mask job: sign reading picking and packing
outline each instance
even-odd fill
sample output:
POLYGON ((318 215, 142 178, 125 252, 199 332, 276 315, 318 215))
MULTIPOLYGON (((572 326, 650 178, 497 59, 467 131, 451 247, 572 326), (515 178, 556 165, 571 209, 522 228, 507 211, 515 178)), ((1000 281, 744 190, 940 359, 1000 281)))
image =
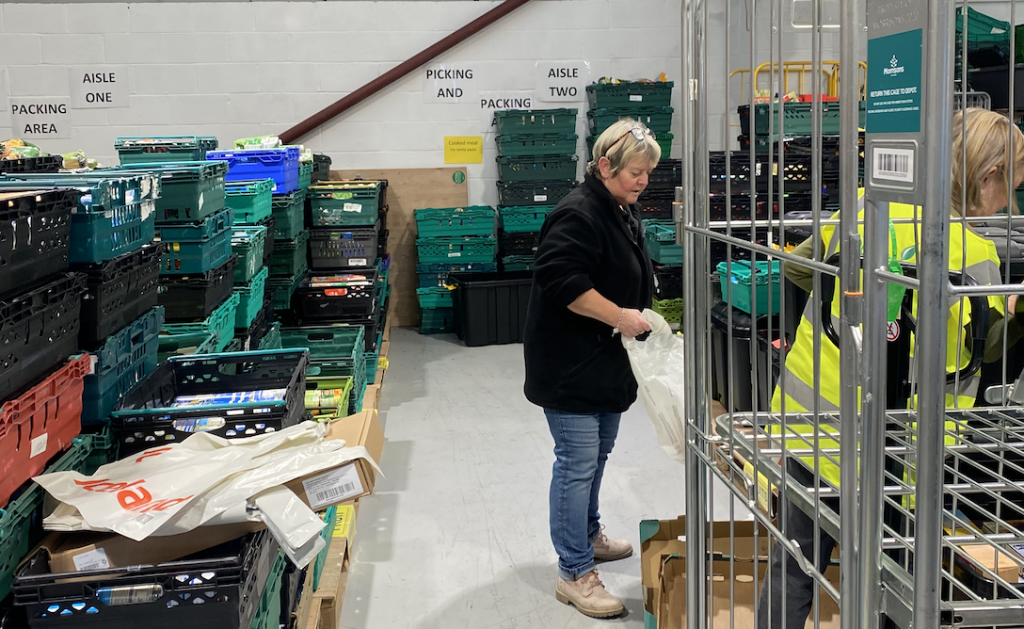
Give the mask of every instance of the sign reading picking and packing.
POLYGON ((423 95, 425 104, 448 103, 466 103, 475 101, 477 97, 477 88, 474 79, 476 73, 472 67, 458 67, 442 63, 425 66, 424 71, 423 95))

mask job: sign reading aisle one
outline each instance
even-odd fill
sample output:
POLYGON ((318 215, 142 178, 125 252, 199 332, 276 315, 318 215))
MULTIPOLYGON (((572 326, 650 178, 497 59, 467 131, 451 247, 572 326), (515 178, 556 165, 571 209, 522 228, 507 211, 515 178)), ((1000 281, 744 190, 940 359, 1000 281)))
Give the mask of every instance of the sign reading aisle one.
POLYGON ((12 131, 14 136, 26 139, 71 139, 70 106, 69 97, 10 97, 9 102, 12 119, 12 131))
POLYGON ((126 66, 95 66, 93 67, 69 67, 69 88, 72 106, 76 108, 102 108, 129 107, 128 72, 126 66))

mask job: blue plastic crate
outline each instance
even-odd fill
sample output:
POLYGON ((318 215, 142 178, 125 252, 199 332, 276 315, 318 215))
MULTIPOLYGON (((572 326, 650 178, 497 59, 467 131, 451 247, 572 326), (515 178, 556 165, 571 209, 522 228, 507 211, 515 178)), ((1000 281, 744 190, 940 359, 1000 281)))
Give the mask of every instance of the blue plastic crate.
POLYGON ((227 182, 259 179, 273 179, 275 183, 273 194, 285 194, 299 189, 299 147, 284 147, 271 149, 255 149, 220 151, 211 151, 207 153, 207 160, 228 162, 227 182))
POLYGON ((154 200, 121 207, 103 212, 73 213, 70 238, 69 257, 69 264, 97 264, 111 260, 123 254, 132 252, 153 241, 155 234, 154 200))
POLYGON ((232 254, 231 238, 233 230, 231 209, 225 209, 198 224, 163 224, 157 232, 157 238, 166 245, 161 264, 161 274, 179 274, 204 273, 223 264, 232 254))
POLYGON ((156 369, 158 362, 159 333, 164 323, 164 310, 162 306, 156 306, 116 334, 109 336, 105 344, 94 353, 96 360, 94 373, 85 377, 82 401, 82 422, 84 426, 109 423, 109 415, 120 400, 140 382, 156 369))

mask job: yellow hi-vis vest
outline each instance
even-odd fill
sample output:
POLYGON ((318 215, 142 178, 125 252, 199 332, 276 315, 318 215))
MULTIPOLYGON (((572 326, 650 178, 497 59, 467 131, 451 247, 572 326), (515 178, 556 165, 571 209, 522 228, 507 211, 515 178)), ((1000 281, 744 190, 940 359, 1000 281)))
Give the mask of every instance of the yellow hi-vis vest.
MULTIPOLYGON (((817 396, 821 412, 838 411, 840 402, 840 350, 824 333, 820 334, 820 358, 815 360, 814 310, 820 311, 820 302, 811 294, 772 398, 772 412, 782 412, 783 386, 786 414, 812 411, 817 396), (819 373, 818 390, 815 396, 814 379, 816 365, 819 373)), ((958 272, 964 269, 980 285, 1002 284, 999 270, 999 260, 994 243, 968 229, 954 219, 949 226, 949 269, 958 272)), ((963 322, 960 300, 951 299, 950 314, 947 327, 947 373, 953 373, 970 363, 969 339, 965 329, 970 320, 971 311, 969 301, 963 300, 963 322)), ((920 241, 920 224, 893 221, 897 251, 889 250, 890 256, 911 263, 916 259, 915 247, 920 241)), ((973 408, 978 393, 979 379, 977 375, 947 386, 946 407, 973 408)), ((838 252, 840 240, 833 225, 822 226, 822 237, 826 247, 826 259, 838 252)), ((915 209, 913 205, 891 203, 889 207, 891 219, 915 219, 915 209)), ((823 477, 839 486, 839 469, 830 462, 822 460, 820 468, 823 477)), ((832 303, 832 323, 836 331, 840 331, 839 306, 839 284, 837 280, 832 303)), ((1005 297, 992 295, 988 300, 991 307, 1003 314, 1005 307, 1005 297)), ((817 445, 821 448, 839 448, 838 443, 823 437, 817 445)), ((863 220, 863 189, 861 189, 858 217, 863 220)), ((806 449, 806 443, 792 444, 791 449, 806 449)), ((916 318, 917 296, 913 294, 913 311, 916 318)), ((813 457, 805 460, 813 466, 813 457)), ((833 431, 822 425, 823 432, 833 431)), ((857 230, 863 235, 862 223, 857 230)), ((787 442, 794 437, 789 434, 787 442)))

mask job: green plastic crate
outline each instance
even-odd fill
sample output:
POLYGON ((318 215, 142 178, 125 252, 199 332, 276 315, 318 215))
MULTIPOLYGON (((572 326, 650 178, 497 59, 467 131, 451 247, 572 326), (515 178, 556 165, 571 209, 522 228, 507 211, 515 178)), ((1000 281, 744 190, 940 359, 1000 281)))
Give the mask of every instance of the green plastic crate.
POLYGON ((578 109, 562 108, 560 109, 536 110, 505 110, 495 111, 495 119, 499 134, 503 135, 540 134, 571 134, 575 132, 578 109))
POLYGON ((555 207, 548 205, 532 205, 530 206, 523 206, 503 207, 499 209, 503 230, 509 233, 531 233, 540 231, 547 216, 555 207))
POLYGON ((499 156, 544 156, 575 155, 578 144, 578 136, 574 133, 552 133, 543 135, 529 134, 500 135, 495 138, 499 156))
POLYGON ((265 241, 267 237, 267 228, 263 226, 236 226, 232 230, 231 242, 232 250, 238 257, 238 263, 235 269, 233 283, 237 285, 249 283, 263 266, 265 241))
POLYGON ((275 222, 274 233, 273 237, 278 240, 287 240, 296 238, 304 229, 304 204, 307 193, 303 190, 297 190, 290 193, 281 195, 272 195, 272 213, 275 222))
MULTIPOLYGON (((321 534, 326 543, 325 547, 321 551, 317 556, 313 563, 313 587, 314 591, 318 589, 333 537, 333 532, 337 522, 337 506, 332 506, 323 513, 322 518, 326 525, 321 534)), ((351 390, 351 379, 349 389, 351 390)))
POLYGON ((239 303, 239 295, 233 292, 205 321, 198 323, 176 324, 165 324, 164 331, 171 335, 187 335, 209 333, 215 337, 212 353, 223 352, 234 336, 235 320, 235 313, 239 303))
POLYGON ((276 276, 284 276, 291 277, 307 268, 307 252, 309 236, 309 231, 302 231, 294 239, 284 240, 275 239, 273 256, 270 267, 270 274, 276 276))
POLYGON ((631 106, 629 107, 605 108, 591 110, 587 112, 588 120, 588 128, 591 135, 598 136, 610 126, 623 119, 633 119, 643 124, 656 134, 670 132, 673 113, 673 107, 653 107, 631 106))
POLYGON ((319 421, 327 420, 348 415, 351 402, 354 379, 350 376, 336 376, 332 377, 307 377, 305 399, 305 405, 307 413, 312 415, 319 421), (341 395, 333 395, 326 399, 317 394, 325 390, 341 391, 341 395))
POLYGON ((469 206, 454 208, 433 208, 415 209, 414 214, 419 237, 479 236, 493 236, 495 229, 495 211, 493 207, 487 206, 469 206))
POLYGON ((271 566, 268 578, 248 629, 279 629, 281 625, 281 616, 283 577, 288 561, 283 550, 278 548, 275 558, 271 566))
POLYGON ((597 83, 586 86, 589 109, 629 107, 666 107, 671 105, 671 95, 674 82, 637 82, 597 83))
POLYGON ((166 330, 166 325, 158 338, 159 342, 158 349, 158 363, 162 363, 173 356, 216 353, 217 337, 211 332, 204 330, 199 330, 186 332, 178 331, 173 333, 166 330))
POLYGON ((438 263, 475 263, 494 262, 496 258, 497 239, 482 237, 459 237, 455 238, 416 238, 419 263, 423 264, 438 263))
POLYGON ((537 157, 529 156, 507 157, 496 157, 500 180, 507 183, 547 181, 565 179, 572 179, 576 177, 578 158, 575 154, 568 156, 549 156, 537 157))
POLYGON ((319 326, 281 327, 281 338, 283 347, 287 349, 300 348, 309 348, 311 361, 320 360, 348 359, 356 364, 363 365, 362 355, 364 348, 364 340, 365 328, 360 325, 333 324, 319 326))
POLYGON ((350 414, 354 414, 363 411, 365 392, 368 384, 365 380, 365 374, 363 374, 363 380, 354 384, 354 391, 352 401, 350 404, 350 414))
MULTIPOLYGON (((788 138, 812 135, 812 109, 817 103, 788 102, 783 104, 782 110, 784 118, 783 135, 788 138)), ((773 125, 772 142, 779 137, 778 103, 759 103, 754 105, 753 133, 756 138, 769 138, 769 125, 773 125)), ((822 103, 821 114, 822 135, 838 135, 840 131, 840 104, 836 102, 822 103)), ((741 105, 738 109, 742 135, 750 137, 751 125, 748 105, 741 105)), ((859 125, 862 130, 865 126, 865 101, 859 101, 859 125)))
POLYGON ((507 272, 512 271, 525 271, 532 270, 534 263, 534 256, 506 256, 501 259, 502 263, 502 270, 507 272))
POLYGON ((278 321, 271 324, 270 329, 260 341, 258 349, 262 350, 275 349, 283 349, 281 343, 280 324, 278 321))
POLYGON ((647 250, 652 260, 656 261, 664 265, 681 265, 683 257, 682 245, 675 243, 676 229, 674 224, 664 224, 647 222, 645 229, 647 250))
POLYGON ((255 225, 272 214, 272 203, 274 183, 274 179, 265 179, 261 180, 228 182, 225 185, 226 207, 234 209, 234 224, 255 225))
POLYGON ((676 299, 670 299, 662 300, 654 299, 652 305, 652 310, 662 316, 669 324, 680 324, 683 310, 683 301, 680 297, 676 299))
POLYGON ((771 315, 778 314, 780 307, 780 261, 760 261, 751 266, 751 261, 721 261, 717 267, 721 285, 723 299, 736 308, 752 316, 771 315), (756 297, 756 313, 752 306, 756 297), (769 310, 769 294, 771 298, 771 307, 769 310))
POLYGON ((234 286, 233 292, 240 298, 235 314, 234 327, 248 329, 252 324, 262 308, 264 299, 266 283, 268 275, 268 269, 264 266, 246 286, 234 286))
POLYGON ((225 178, 227 171, 227 162, 192 161, 179 163, 130 166, 123 166, 116 170, 129 172, 142 170, 159 174, 162 182, 162 193, 156 204, 157 213, 155 218, 157 223, 201 221, 226 207, 225 178))
POLYGON ((301 272, 289 277, 280 277, 270 276, 267 282, 267 286, 272 287, 276 289, 273 306, 276 311, 286 311, 290 309, 292 297, 305 278, 306 270, 304 267, 301 272))
POLYGON ((315 166, 311 163, 300 163, 299 172, 299 186, 301 190, 305 190, 309 188, 311 184, 313 170, 315 166))
POLYGON ((418 288, 416 292, 421 309, 453 308, 452 291, 442 286, 435 286, 426 288, 418 288))
POLYGON ((164 253, 161 260, 161 275, 199 274, 207 272, 223 264, 232 254, 232 210, 225 209, 220 212, 207 218, 199 224, 167 223, 158 225, 156 232, 156 239, 164 244, 164 253))
POLYGON ((154 201, 147 201, 140 203, 102 212, 76 213, 71 214, 71 228, 68 261, 72 264, 99 264, 136 250, 144 244, 148 244, 155 238, 154 201))
POLYGON ((118 153, 121 165, 151 164, 188 161, 205 161, 207 151, 218 149, 218 139, 212 136, 182 135, 184 136, 120 136, 115 139, 115 149, 118 153))
MULTIPOLYGON (((996 19, 968 6, 967 15, 967 46, 969 52, 994 46, 998 47, 1004 52, 1009 54, 1012 25, 1008 22, 996 19)), ((956 21, 957 49, 963 40, 964 24, 963 8, 959 5, 956 10, 956 21)))
MULTIPOLYGON (((21 561, 40 540, 44 533, 41 527, 42 509, 45 492, 42 487, 32 482, 24 492, 0 510, 0 600, 7 597, 11 590, 15 570, 21 561)), ((91 475, 99 465, 109 462, 111 441, 107 427, 104 436, 84 434, 73 439, 67 450, 51 465, 46 469, 46 473, 65 471, 75 471, 91 475)))
POLYGON ((95 212, 102 213, 124 207, 158 199, 162 193, 161 179, 158 175, 144 171, 122 171, 111 169, 102 169, 80 173, 29 173, 7 174, 0 178, 0 189, 24 190, 27 183, 40 188, 55 187, 73 188, 81 193, 78 199, 78 212, 85 213, 95 212))
POLYGON ((374 225, 381 210, 380 199, 382 184, 378 181, 333 181, 329 182, 321 182, 308 188, 311 209, 312 225, 316 227, 374 225))
MULTIPOLYGON (((675 136, 671 133, 665 132, 655 133, 655 140, 661 149, 661 159, 671 158, 672 143, 675 136)), ((586 139, 588 157, 592 159, 593 157, 594 146, 596 142, 597 136, 590 135, 586 139)))
POLYGON ((374 351, 369 352, 365 352, 364 356, 366 371, 366 380, 367 384, 374 384, 376 380, 376 375, 378 370, 380 353, 383 341, 383 329, 377 335, 374 351))
POLYGON ((420 334, 432 334, 454 332, 454 308, 439 308, 437 309, 421 309, 420 334))

